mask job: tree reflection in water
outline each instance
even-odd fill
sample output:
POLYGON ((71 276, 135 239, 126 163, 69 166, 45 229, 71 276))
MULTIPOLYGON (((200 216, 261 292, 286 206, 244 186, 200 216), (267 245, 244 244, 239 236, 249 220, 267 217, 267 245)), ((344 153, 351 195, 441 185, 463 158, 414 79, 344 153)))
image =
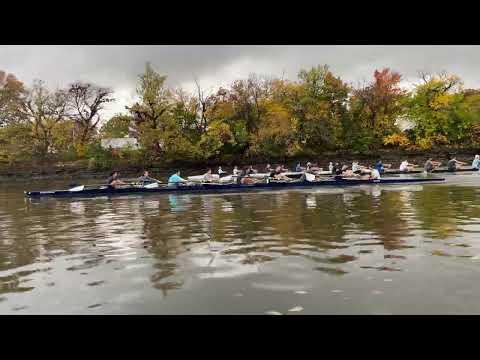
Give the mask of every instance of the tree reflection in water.
POLYGON ((66 271, 84 271, 113 263, 120 268, 130 261, 145 259, 149 264, 149 280, 153 288, 161 290, 164 296, 185 286, 186 282, 202 277, 234 277, 263 271, 261 265, 292 257, 303 260, 315 274, 327 276, 341 276, 360 271, 402 271, 402 265, 410 256, 447 254, 455 258, 474 255, 475 246, 470 235, 480 232, 480 192, 473 186, 419 186, 387 187, 374 186, 346 189, 285 191, 220 195, 198 195, 140 196, 27 202, 16 192, 2 193, 0 209, 0 273, 0 290, 0 295, 33 290, 33 285, 22 283, 33 273, 23 272, 23 267, 37 263, 53 263, 57 257, 76 256, 66 271))

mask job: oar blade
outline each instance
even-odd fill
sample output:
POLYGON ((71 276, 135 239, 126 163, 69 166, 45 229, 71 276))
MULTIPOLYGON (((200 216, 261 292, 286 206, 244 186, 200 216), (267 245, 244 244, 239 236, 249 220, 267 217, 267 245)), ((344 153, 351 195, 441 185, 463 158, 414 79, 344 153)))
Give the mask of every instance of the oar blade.
POLYGON ((69 189, 70 192, 75 192, 82 191, 86 188, 85 187, 84 185, 80 185, 69 189))

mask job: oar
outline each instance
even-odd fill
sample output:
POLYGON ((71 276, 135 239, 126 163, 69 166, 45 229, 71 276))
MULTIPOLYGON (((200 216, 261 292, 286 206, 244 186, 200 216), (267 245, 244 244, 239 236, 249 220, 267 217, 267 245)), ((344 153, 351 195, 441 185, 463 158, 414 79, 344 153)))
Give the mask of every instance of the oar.
MULTIPOLYGON (((134 184, 135 183, 142 183, 142 181, 137 178, 129 178, 125 179, 125 182, 134 184)), ((152 182, 153 181, 157 183, 162 184, 163 184, 163 182, 159 180, 154 178, 150 178, 152 182)))
MULTIPOLYGON (((72 191, 81 191, 85 189, 86 188, 96 188, 109 186, 109 184, 88 184, 82 185, 74 184, 70 184, 70 188, 67 190, 72 191)), ((132 186, 137 184, 139 183, 135 183, 131 182, 132 183, 125 183, 125 186, 132 186)))

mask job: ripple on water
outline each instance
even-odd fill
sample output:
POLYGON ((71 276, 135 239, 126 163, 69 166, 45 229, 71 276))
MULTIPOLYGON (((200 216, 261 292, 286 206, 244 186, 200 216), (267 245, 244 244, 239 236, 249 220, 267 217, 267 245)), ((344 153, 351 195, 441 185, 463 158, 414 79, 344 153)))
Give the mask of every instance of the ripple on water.
MULTIPOLYGON (((129 310, 142 312, 141 303, 149 303, 149 310, 163 312, 166 305, 178 313, 187 305, 194 312, 216 311, 217 307, 197 301, 212 293, 230 293, 229 301, 216 297, 223 309, 261 313, 270 310, 289 314, 288 310, 300 306, 314 313, 328 313, 338 305, 322 301, 300 304, 295 301, 311 299, 307 294, 298 295, 306 289, 317 296, 328 295, 325 299, 340 299, 345 308, 368 313, 372 311, 354 300, 367 294, 382 301, 382 296, 371 291, 386 291, 372 287, 376 283, 392 289, 419 281, 433 285, 418 295, 411 286, 405 293, 405 302, 391 302, 392 309, 408 312, 403 303, 438 304, 436 290, 441 291, 454 281, 463 297, 456 300, 463 305, 470 301, 461 288, 472 283, 471 274, 480 253, 476 239, 480 228, 480 176, 469 186, 435 186, 361 187, 353 189, 321 189, 250 194, 134 197, 42 201, 25 203, 13 193, 0 193, 0 209, 0 295, 18 292, 31 304, 39 301, 48 305, 48 293, 61 293, 62 276, 84 285, 67 292, 73 303, 71 309, 89 309, 100 312, 129 310), (108 288, 110 298, 108 303, 76 296, 89 287, 88 294, 108 288), (48 263, 51 270, 41 273, 34 268, 48 263), (430 278, 432 265, 440 282, 430 278), (158 293, 171 296, 160 302, 158 293), (344 290, 348 298, 331 290, 344 290), (240 288, 244 297, 235 298, 240 288), (376 280, 369 275, 383 275, 376 280), (399 275, 406 281, 396 281, 399 275), (49 291, 30 291, 37 288, 49 291)), ((24 308, 3 295, 0 299, 3 309, 24 308)), ((57 310, 68 312, 64 301, 57 310)), ((469 306, 478 311, 480 306, 472 301, 469 306)), ((434 307, 439 313, 446 307, 434 307)))
POLYGON ((338 267, 326 267, 322 266, 320 267, 316 267, 313 269, 324 273, 325 273, 329 275, 338 276, 342 276, 348 274, 348 272, 338 267))

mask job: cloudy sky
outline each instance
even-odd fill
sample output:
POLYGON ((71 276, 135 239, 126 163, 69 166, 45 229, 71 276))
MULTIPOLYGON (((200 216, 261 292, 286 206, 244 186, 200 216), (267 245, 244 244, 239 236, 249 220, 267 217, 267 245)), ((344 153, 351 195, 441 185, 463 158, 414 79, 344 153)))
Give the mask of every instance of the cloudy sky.
POLYGON ((179 86, 192 90, 193 79, 197 78, 202 86, 211 89, 228 84, 238 78, 243 78, 252 73, 281 76, 295 80, 299 69, 321 64, 328 64, 333 72, 354 85, 370 79, 375 68, 389 67, 403 74, 406 85, 415 81, 419 71, 433 72, 444 71, 455 73, 462 77, 467 87, 480 87, 480 46, 292 46, 211 46, 6 46, 0 45, 0 69, 14 74, 28 85, 35 79, 42 79, 51 87, 62 87, 75 80, 89 81, 99 85, 113 88, 117 102, 109 108, 107 116, 116 112, 123 111, 125 105, 134 101, 137 76, 144 70, 145 62, 149 61, 157 71, 168 76, 168 85, 174 87, 179 86))

